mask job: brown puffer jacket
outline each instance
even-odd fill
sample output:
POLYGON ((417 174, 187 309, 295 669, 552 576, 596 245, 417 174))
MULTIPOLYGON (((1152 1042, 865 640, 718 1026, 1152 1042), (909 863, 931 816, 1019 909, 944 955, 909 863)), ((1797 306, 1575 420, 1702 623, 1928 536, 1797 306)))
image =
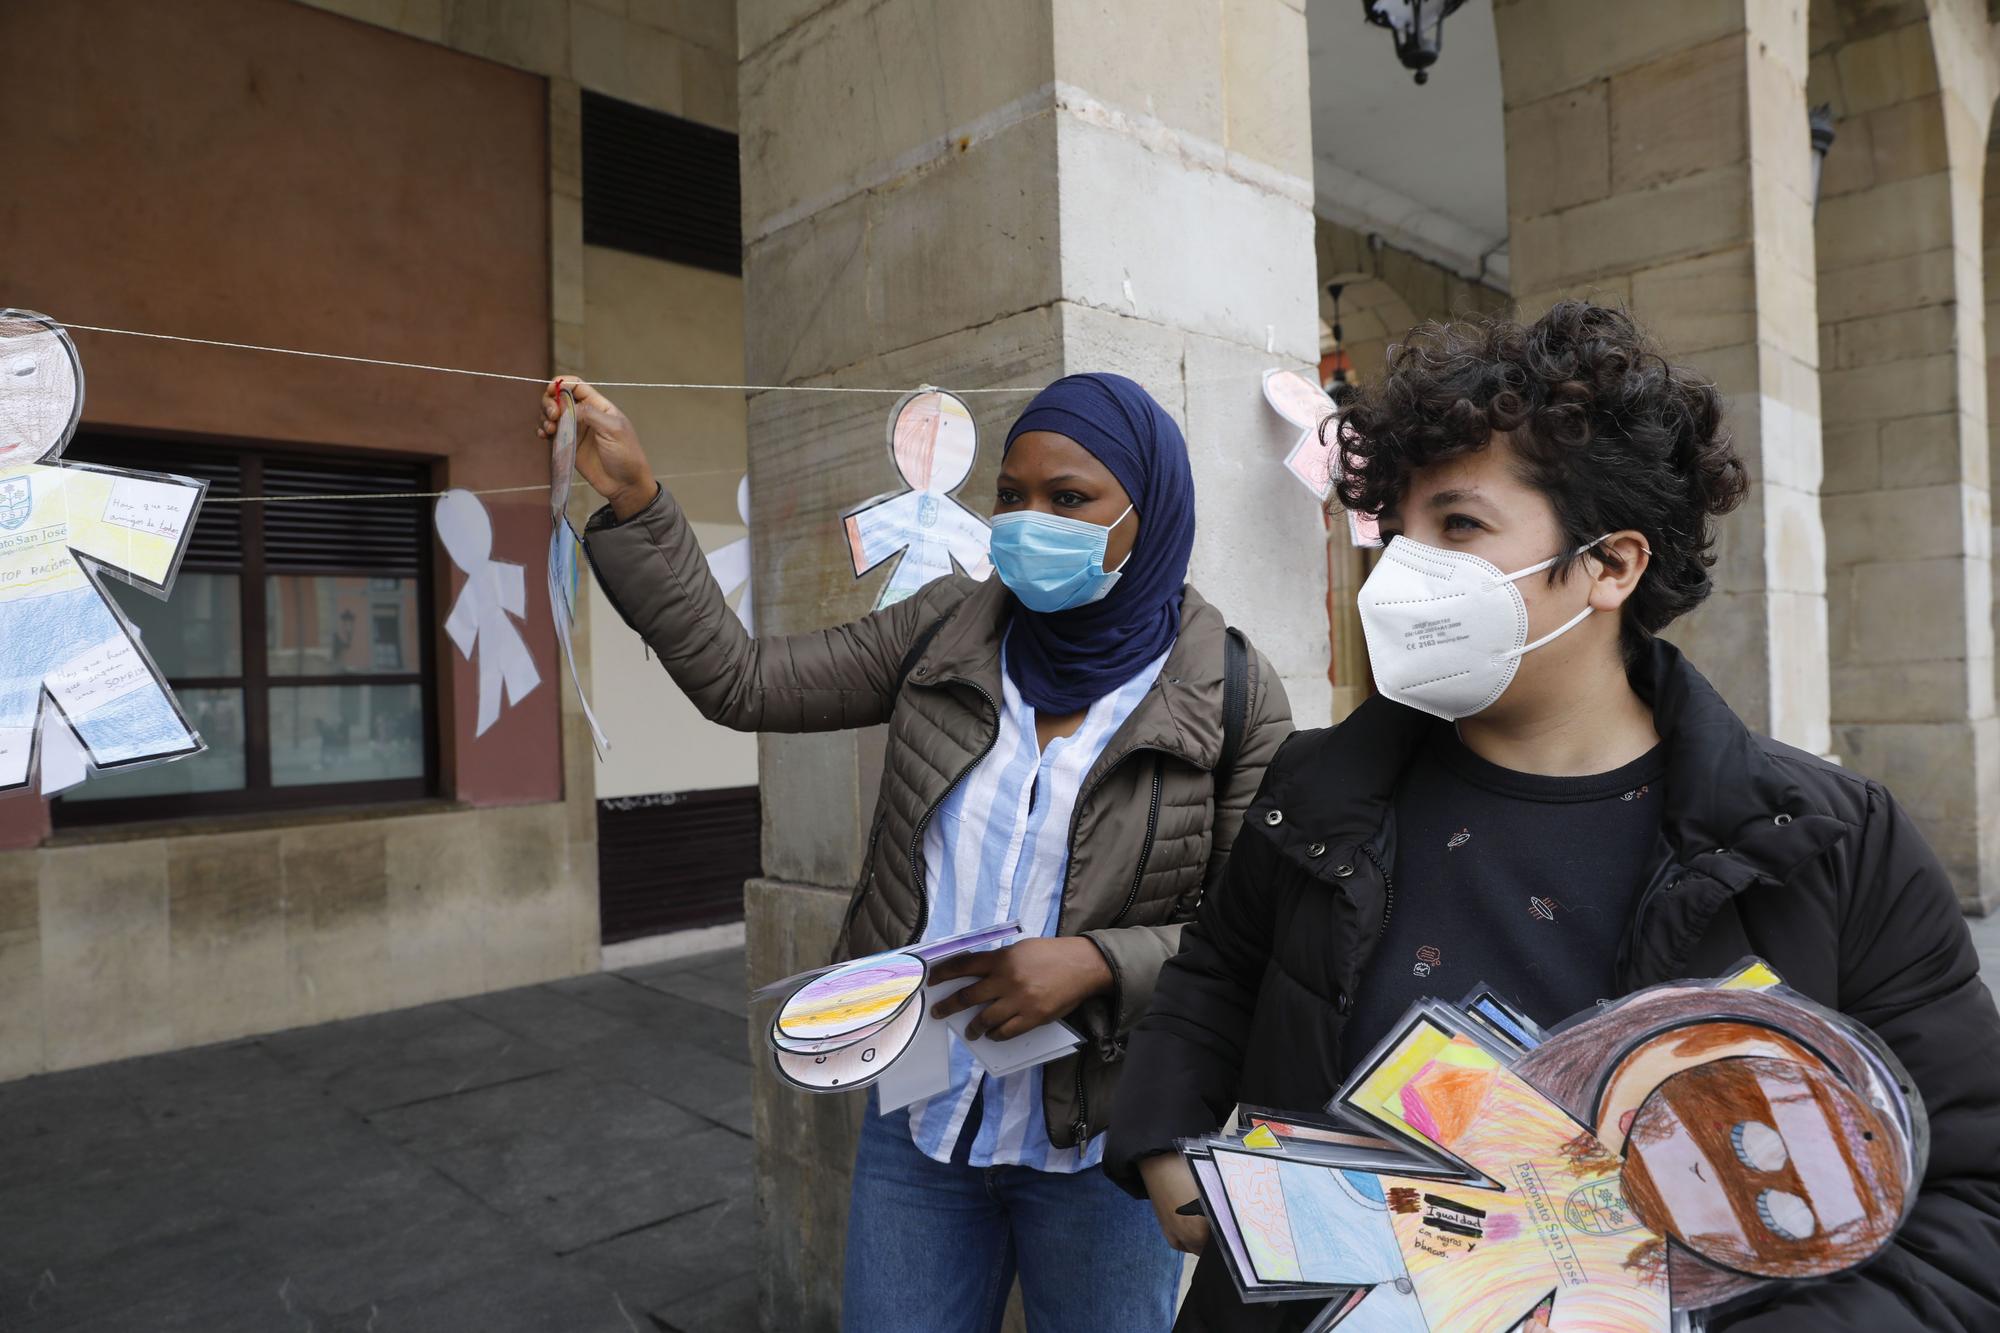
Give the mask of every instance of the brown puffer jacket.
MULTIPOLYGON (((921 938, 932 905, 921 855, 923 829, 951 790, 997 740, 1001 639, 1013 600, 998 580, 940 579, 903 602, 844 625, 794 636, 751 638, 732 614, 677 503, 663 490, 650 506, 622 524, 602 508, 585 528, 586 550, 606 595, 706 718, 742 731, 812 732, 889 723, 882 782, 862 873, 850 904, 839 948, 842 957, 902 946, 921 938), (930 636, 899 688, 905 657, 927 632, 930 636)), ((1225 790, 1217 792, 1213 770, 1222 752, 1226 625, 1221 615, 1189 587, 1185 594, 1180 635, 1152 688, 1110 742, 1087 777, 1074 814, 1058 932, 1091 937, 1109 963, 1116 985, 1068 1017, 1090 1039, 1078 1053, 1045 1067, 1045 1114, 1055 1146, 1071 1146, 1105 1129, 1127 1035, 1147 1008, 1160 967, 1179 947, 1181 928, 1219 873, 1268 762, 1292 727, 1283 686, 1260 652, 1249 652, 1248 703, 1240 750, 1225 790)))

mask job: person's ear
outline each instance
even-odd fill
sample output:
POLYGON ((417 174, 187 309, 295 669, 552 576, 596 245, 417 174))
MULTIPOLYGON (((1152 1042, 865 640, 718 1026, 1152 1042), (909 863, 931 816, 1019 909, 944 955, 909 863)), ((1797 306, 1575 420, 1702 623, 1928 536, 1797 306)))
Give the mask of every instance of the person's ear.
POLYGON ((1585 570, 1591 575, 1589 606, 1597 612, 1618 612, 1636 589, 1649 564, 1650 548, 1643 534, 1633 530, 1625 530, 1608 536, 1585 555, 1585 570), (1595 557, 1598 551, 1614 556, 1617 564, 1595 557))

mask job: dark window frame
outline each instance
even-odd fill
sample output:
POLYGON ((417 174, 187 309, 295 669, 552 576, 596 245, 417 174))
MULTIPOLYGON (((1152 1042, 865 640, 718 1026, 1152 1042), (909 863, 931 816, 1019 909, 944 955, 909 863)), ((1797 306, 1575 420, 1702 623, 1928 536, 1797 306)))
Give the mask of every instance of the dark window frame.
POLYGON ((236 789, 51 802, 51 819, 57 830, 157 821, 413 802, 436 798, 441 788, 441 698, 436 627, 437 562, 425 492, 436 489, 436 460, 371 451, 217 441, 92 429, 80 432, 64 458, 171 473, 182 458, 192 470, 202 462, 236 466, 243 497, 263 495, 266 464, 323 467, 362 475, 368 464, 406 471, 414 503, 426 506, 413 572, 392 576, 414 578, 417 586, 417 670, 397 672, 360 671, 317 675, 272 675, 269 669, 267 581, 271 575, 373 579, 384 576, 381 565, 291 563, 271 572, 265 557, 265 504, 239 505, 237 560, 233 563, 192 542, 179 571, 237 576, 241 671, 235 676, 167 675, 170 689, 240 690, 244 723, 244 786, 236 789), (419 684, 424 727, 421 776, 358 782, 281 786, 272 785, 270 698, 273 688, 419 684))

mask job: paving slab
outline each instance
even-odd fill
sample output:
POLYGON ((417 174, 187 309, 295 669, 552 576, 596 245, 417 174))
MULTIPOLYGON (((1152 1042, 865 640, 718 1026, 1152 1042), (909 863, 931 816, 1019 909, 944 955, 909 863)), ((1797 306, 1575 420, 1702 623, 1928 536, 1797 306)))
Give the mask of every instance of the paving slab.
POLYGON ((630 969, 622 975, 649 987, 746 1019, 748 1014, 748 997, 744 986, 730 974, 693 969, 675 969, 660 965, 630 969))
POLYGON ((731 1197, 653 1226, 602 1241, 565 1256, 565 1262, 591 1271, 602 1277, 637 1307, 655 1313, 710 1288, 756 1271, 755 1212, 748 1197, 731 1197))
POLYGON ((757 1285, 754 1276, 743 1276, 704 1290, 655 1312, 654 1319, 664 1333, 750 1333, 760 1327, 757 1310, 757 1285))
POLYGON ((370 1119, 374 1126, 492 1208, 530 1229, 558 1254, 719 1201, 737 1191, 750 1169, 749 1141, 626 1084, 596 1078, 584 1071, 565 1071, 380 1113, 370 1119))
POLYGON ((313 1082, 341 1104, 365 1112, 453 1094, 558 1068, 563 1061, 558 1053, 528 1041, 454 1003, 446 1002, 275 1034, 260 1043, 285 1068, 313 1082))
POLYGON ((707 1328, 745 1329, 737 1284, 754 1264, 745 1020, 727 1009, 743 975, 740 950, 681 960, 669 988, 604 974, 0 1085, 0 1331, 263 1333, 310 1329, 317 1333, 656 1333, 660 1309, 707 1328))

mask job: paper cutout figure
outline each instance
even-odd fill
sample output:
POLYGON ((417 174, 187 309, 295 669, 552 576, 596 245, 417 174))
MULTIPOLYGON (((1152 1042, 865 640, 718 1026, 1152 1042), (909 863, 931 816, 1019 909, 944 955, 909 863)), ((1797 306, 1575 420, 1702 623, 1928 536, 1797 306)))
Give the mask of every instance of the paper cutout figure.
POLYGON ((1421 1002, 1351 1076, 1331 1108, 1376 1137, 1371 1143, 1246 1107, 1237 1133, 1183 1144, 1228 1268, 1248 1300, 1324 1300, 1313 1329, 1504 1332, 1522 1327, 1640 1333, 1668 1329, 1674 1312, 1711 1306, 1773 1281, 1823 1278, 1866 1262, 1887 1245, 1912 1206, 1925 1163, 1925 1117, 1892 1053, 1867 1029, 1782 987, 1767 966, 1754 960, 1723 979, 1652 988, 1547 1036, 1518 1022, 1532 1049, 1490 1025, 1491 1015, 1516 1013, 1481 987, 1463 1007, 1421 1002))
MULTIPOLYGON (((755 634, 752 600, 751 555, 751 539, 746 535, 706 555, 709 570, 727 597, 742 589, 735 613, 746 631, 755 634)), ((748 528, 750 517, 748 474, 741 479, 737 492, 737 508, 743 524, 748 528)))
POLYGON ((585 562, 581 542, 565 514, 578 442, 577 410, 573 396, 566 387, 561 394, 564 405, 553 443, 551 459, 551 532, 546 571, 555 629, 598 759, 602 759, 611 746, 594 717, 575 659, 573 643, 575 612, 581 593, 581 570, 585 562))
MULTIPOLYGON (((119 579, 156 596, 166 597, 185 551, 207 483, 183 477, 97 467, 59 459, 80 420, 84 391, 80 359, 64 328, 45 315, 11 309, 0 312, 0 790, 26 786, 48 731, 39 724, 47 709, 56 711, 96 773, 189 757, 204 748, 157 667, 101 584, 104 577, 119 579)), ((74 756, 66 749, 54 756, 54 780, 66 784, 75 774, 74 756)))
POLYGON ((970 411, 962 400, 941 390, 923 389, 902 399, 891 416, 887 439, 893 463, 909 489, 879 495, 843 513, 843 523, 857 580, 900 553, 901 557, 876 601, 878 610, 910 597, 926 583, 959 569, 974 579, 984 580, 990 572, 990 525, 951 496, 970 474, 977 449, 977 433, 970 411))
MULTIPOLYGON (((961 1041, 975 1010, 966 1010, 941 1021, 929 1016, 935 1003, 974 978, 927 985, 930 964, 1019 936, 1019 923, 1007 923, 897 951, 888 951, 768 984, 752 993, 752 1002, 783 997, 766 1033, 777 1071, 792 1086, 812 1092, 850 1091, 882 1081, 882 1112, 886 1113, 949 1088, 950 1038, 961 1041)), ((964 1043, 985 1069, 997 1076, 1044 1063, 1077 1048, 1082 1040, 1068 1025, 1055 1021, 1002 1043, 987 1037, 964 1043)))
POLYGON ((467 489, 452 489, 438 500, 434 512, 438 536, 453 564, 467 576, 444 625, 447 633, 462 656, 471 661, 477 655, 479 685, 475 736, 483 736, 500 717, 503 701, 516 706, 541 683, 530 649, 514 621, 526 615, 526 588, 523 565, 492 559, 493 531, 490 516, 480 499, 467 489))
MULTIPOLYGON (((1339 476, 1336 449, 1322 434, 1322 424, 1338 414, 1337 406, 1320 386, 1296 371, 1275 368, 1265 373, 1263 383, 1267 403, 1301 432, 1285 459, 1285 468, 1322 503, 1330 499, 1339 476)), ((1357 546, 1378 547, 1383 544, 1375 517, 1347 511, 1351 542, 1357 546)))

